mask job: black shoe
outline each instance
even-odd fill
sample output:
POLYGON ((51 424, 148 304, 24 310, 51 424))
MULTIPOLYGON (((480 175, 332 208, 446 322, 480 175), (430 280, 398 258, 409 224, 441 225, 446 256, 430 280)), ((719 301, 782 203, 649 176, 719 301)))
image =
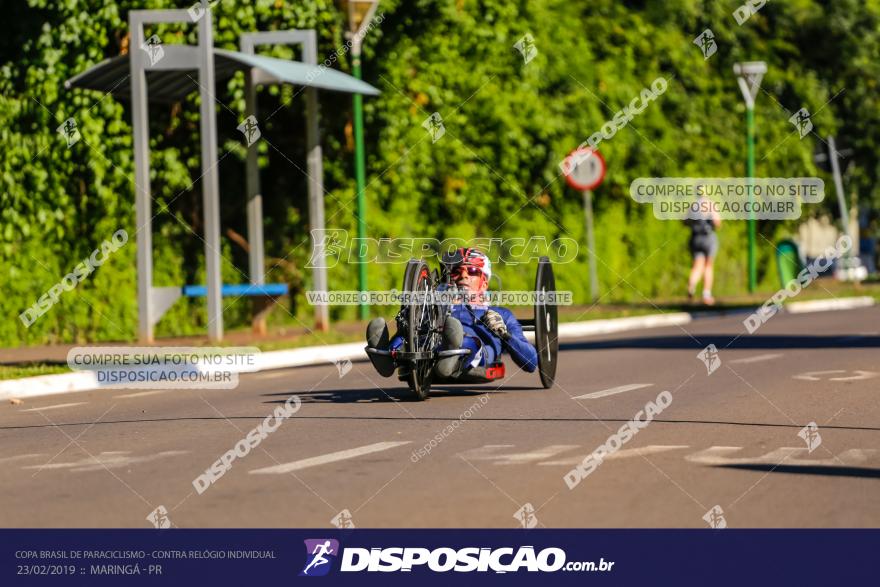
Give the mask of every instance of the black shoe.
MULTIPOLYGON (((366 334, 368 347, 380 350, 388 350, 389 342, 389 336, 386 322, 382 317, 374 319, 368 324, 366 334)), ((385 355, 367 354, 372 364, 378 373, 384 377, 389 377, 395 372, 395 364, 392 357, 385 355)))
MULTIPOLYGON (((449 350, 460 349, 462 346, 464 334, 461 322, 450 315, 446 320, 443 330, 444 345, 443 346, 444 350, 449 350)), ((435 364, 435 371, 437 375, 443 378, 450 378, 456 376, 459 370, 462 360, 460 355, 442 358, 435 364)))

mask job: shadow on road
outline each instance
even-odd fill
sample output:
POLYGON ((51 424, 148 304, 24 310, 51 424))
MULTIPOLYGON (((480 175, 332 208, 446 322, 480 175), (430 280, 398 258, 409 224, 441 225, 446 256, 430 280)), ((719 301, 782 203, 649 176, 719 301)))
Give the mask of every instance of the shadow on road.
POLYGON ((723 468, 746 470, 763 471, 770 473, 779 473, 846 477, 869 478, 880 478, 880 469, 848 466, 818 465, 783 465, 761 464, 740 464, 720 465, 723 468))
MULTIPOLYGON (((44 429, 70 427, 102 427, 115 425, 155 423, 157 424, 187 422, 212 422, 223 423, 229 421, 262 421, 267 416, 263 413, 254 415, 187 416, 159 418, 125 419, 100 421, 54 422, 42 424, 35 424, 0 426, 0 430, 44 429)), ((531 418, 527 417, 475 417, 469 418, 469 421, 502 422, 545 422, 592 423, 605 428, 607 423, 624 423, 632 420, 629 418, 600 418, 590 417, 570 418, 548 417, 531 418)), ((446 421, 457 419, 459 414, 453 416, 441 415, 430 416, 394 415, 367 416, 357 415, 309 415, 297 414, 293 418, 315 420, 390 420, 413 421, 446 421)), ((654 419, 653 424, 688 425, 720 425, 744 427, 762 427, 798 430, 802 428, 801 423, 743 422, 739 421, 654 419)), ((880 427, 833 425, 824 425, 822 429, 870 432, 880 432, 880 427)), ((270 404, 283 404, 286 400, 279 399, 263 402, 270 404)))
POLYGON ((880 336, 868 335, 833 335, 829 336, 809 335, 745 335, 737 336, 726 334, 694 334, 694 335, 642 337, 565 343, 560 343, 560 351, 633 348, 676 349, 701 349, 710 344, 714 344, 720 349, 806 349, 829 348, 869 348, 880 347, 880 336))
MULTIPOLYGON (((414 401, 413 396, 407 387, 401 386, 388 389, 372 388, 323 390, 305 393, 297 393, 303 403, 379 403, 401 401, 414 401)), ((514 390, 544 390, 540 387, 528 387, 506 386, 500 389, 496 388, 482 388, 476 386, 459 386, 453 387, 445 386, 431 387, 431 400, 441 400, 445 397, 477 397, 488 392, 499 393, 514 390)), ((287 398, 294 392, 263 394, 264 398, 276 396, 287 398)), ((286 399, 268 401, 265 403, 284 403, 286 399)))

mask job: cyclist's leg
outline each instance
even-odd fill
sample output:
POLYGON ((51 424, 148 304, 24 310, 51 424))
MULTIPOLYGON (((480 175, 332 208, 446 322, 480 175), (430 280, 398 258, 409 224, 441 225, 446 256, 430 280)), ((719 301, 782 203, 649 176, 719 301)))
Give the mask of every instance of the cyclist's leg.
MULTIPOLYGON (((461 322, 456 318, 452 316, 448 316, 443 327, 443 341, 442 350, 452 350, 462 348, 463 342, 465 338, 465 330, 461 322)), ((457 355, 439 359, 435 366, 436 373, 441 377, 448 378, 457 375, 461 367, 462 361, 461 356, 457 355)))
MULTIPOLYGON (((403 340, 398 333, 390 342, 388 331, 387 324, 384 318, 379 317, 372 320, 368 325, 366 334, 368 347, 383 350, 393 350, 400 347, 403 340)), ((395 366, 394 361, 390 356, 376 355, 368 353, 371 363, 378 373, 384 377, 389 377, 395 372, 395 366)))

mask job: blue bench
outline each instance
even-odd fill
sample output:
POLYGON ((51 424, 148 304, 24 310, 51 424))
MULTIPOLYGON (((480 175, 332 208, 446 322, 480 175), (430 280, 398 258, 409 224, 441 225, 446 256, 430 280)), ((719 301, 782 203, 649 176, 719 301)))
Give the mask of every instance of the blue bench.
MULTIPOLYGON (((260 335, 265 335, 267 330, 265 319, 269 312, 274 306, 273 298, 283 296, 289 293, 289 286, 285 283, 273 283, 269 284, 222 284, 221 289, 221 297, 254 297, 252 325, 253 333, 260 335)), ((181 289, 181 294, 187 298, 207 297, 207 287, 203 285, 184 285, 181 289)))
MULTIPOLYGON (((289 290, 288 284, 284 283, 274 283, 257 285, 251 284, 225 284, 221 286, 221 295, 224 297, 230 297, 234 296, 243 297, 279 297, 287 294, 289 290)), ((182 288, 182 295, 186 297, 207 297, 207 287, 203 285, 184 285, 182 288)))

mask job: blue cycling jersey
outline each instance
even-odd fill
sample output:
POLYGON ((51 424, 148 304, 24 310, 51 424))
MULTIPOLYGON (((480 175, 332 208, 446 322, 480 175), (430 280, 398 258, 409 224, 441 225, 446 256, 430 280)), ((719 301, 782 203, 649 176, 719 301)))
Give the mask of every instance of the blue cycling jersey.
MULTIPOLYGON (((478 364, 484 366, 498 357, 504 352, 509 353, 515 363, 526 372, 534 372, 537 367, 537 352, 534 346, 525 338, 521 325, 508 308, 492 306, 488 307, 470 306, 459 304, 454 306, 451 315, 461 322, 464 330, 465 340, 462 346, 472 351, 466 363, 471 364, 479 352, 480 360, 478 364), (493 334, 479 319, 490 309, 501 316, 510 335, 509 339, 505 341, 493 334)), ((391 341, 389 349, 399 349, 403 344, 403 337, 398 333, 391 341)))

